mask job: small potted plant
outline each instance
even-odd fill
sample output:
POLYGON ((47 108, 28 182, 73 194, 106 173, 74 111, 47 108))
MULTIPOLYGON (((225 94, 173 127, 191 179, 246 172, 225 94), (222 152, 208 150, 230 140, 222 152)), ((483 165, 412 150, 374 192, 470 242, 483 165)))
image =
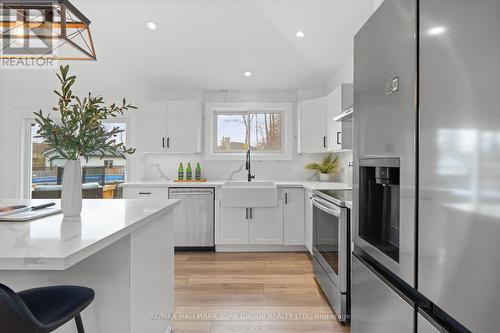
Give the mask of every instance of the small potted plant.
POLYGON ((339 164, 337 158, 332 156, 334 155, 330 154, 323 158, 323 160, 319 163, 315 163, 317 162, 306 164, 305 168, 309 170, 317 171, 319 174, 320 181, 326 182, 331 180, 331 175, 337 173, 339 168, 339 164))
POLYGON ((35 121, 40 127, 37 133, 38 137, 44 139, 44 143, 50 147, 47 153, 54 153, 50 160, 64 159, 65 161, 62 185, 61 208, 65 217, 71 217, 80 216, 82 204, 81 166, 80 162, 82 158, 88 161, 89 156, 99 154, 101 158, 107 155, 125 158, 127 154, 133 154, 135 149, 126 147, 123 143, 116 140, 117 135, 123 132, 120 128, 114 127, 108 130, 103 125, 103 120, 121 115, 127 110, 137 108, 124 100, 121 105, 115 104, 107 105, 100 96, 95 97, 90 93, 84 99, 74 96, 71 88, 76 80, 76 76, 68 76, 69 66, 61 66, 57 75, 61 85, 60 91, 54 91, 58 98, 58 105, 52 109, 58 113, 58 120, 51 119, 50 114, 44 115, 41 110, 35 113, 35 121))

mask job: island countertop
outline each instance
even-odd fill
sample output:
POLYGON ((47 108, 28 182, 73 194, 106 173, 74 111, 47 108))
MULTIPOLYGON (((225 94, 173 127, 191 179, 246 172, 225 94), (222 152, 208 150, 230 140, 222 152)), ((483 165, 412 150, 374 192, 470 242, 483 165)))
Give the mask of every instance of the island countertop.
MULTIPOLYGON (((80 219, 75 221, 64 220, 62 213, 27 222, 0 222, 0 270, 64 270, 126 236, 150 221, 157 218, 177 205, 180 200, 135 200, 131 199, 101 200, 90 199, 92 200, 83 200, 83 206, 80 219)), ((0 206, 19 204, 37 205, 49 202, 55 202, 59 206, 60 200, 17 200, 0 200, 0 206)))

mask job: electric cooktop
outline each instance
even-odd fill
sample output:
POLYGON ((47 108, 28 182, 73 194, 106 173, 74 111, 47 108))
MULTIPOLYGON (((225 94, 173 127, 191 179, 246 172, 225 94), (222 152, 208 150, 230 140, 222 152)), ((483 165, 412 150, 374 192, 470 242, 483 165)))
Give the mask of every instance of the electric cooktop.
POLYGON ((316 194, 324 199, 332 202, 340 206, 345 207, 345 202, 347 201, 352 202, 352 190, 319 190, 315 192, 317 193, 316 194))

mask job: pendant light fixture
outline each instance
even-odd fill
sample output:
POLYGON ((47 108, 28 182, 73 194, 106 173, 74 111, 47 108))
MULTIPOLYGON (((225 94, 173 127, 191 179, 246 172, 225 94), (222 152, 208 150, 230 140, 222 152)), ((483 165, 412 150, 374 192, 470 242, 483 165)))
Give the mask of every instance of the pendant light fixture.
POLYGON ((83 15, 80 11, 67 0, 0 0, 0 58, 32 59, 75 60, 96 60, 96 54, 90 30, 90 20, 83 15))

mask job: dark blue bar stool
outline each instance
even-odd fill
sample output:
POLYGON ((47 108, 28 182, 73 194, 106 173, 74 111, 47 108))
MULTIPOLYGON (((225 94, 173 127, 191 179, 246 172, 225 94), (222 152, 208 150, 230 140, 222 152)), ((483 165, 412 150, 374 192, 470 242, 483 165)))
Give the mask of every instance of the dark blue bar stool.
POLYGON ((7 286, 0 284, 0 332, 19 333, 45 333, 52 332, 70 320, 75 319, 77 330, 78 333, 84 333, 84 329, 80 314, 93 300, 95 296, 95 292, 90 288, 75 286, 56 286, 37 288, 27 290, 16 293, 7 286))

